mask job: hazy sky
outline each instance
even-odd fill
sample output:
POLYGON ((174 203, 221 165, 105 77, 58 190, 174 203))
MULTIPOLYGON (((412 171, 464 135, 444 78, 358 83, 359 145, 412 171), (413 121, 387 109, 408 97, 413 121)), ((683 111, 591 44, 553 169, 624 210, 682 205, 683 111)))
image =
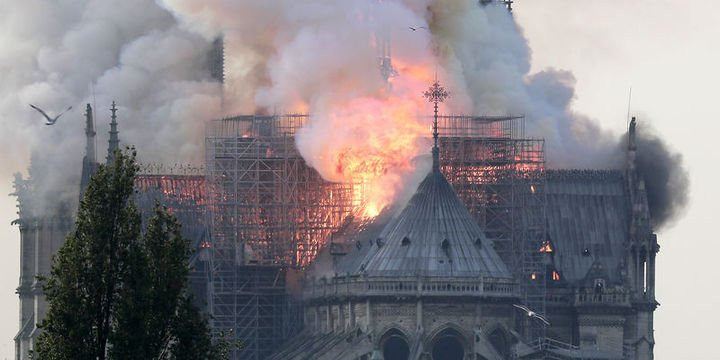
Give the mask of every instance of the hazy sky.
MULTIPOLYGON (((629 87, 633 88, 631 111, 643 122, 650 122, 674 149, 682 153, 690 173, 691 187, 690 204, 684 218, 658 234, 661 250, 657 260, 657 297, 661 305, 655 313, 656 359, 717 359, 714 340, 720 313, 713 308, 720 304, 720 289, 716 288, 720 246, 714 239, 713 219, 720 211, 717 163, 720 152, 712 146, 718 143, 720 108, 716 103, 717 87, 720 82, 720 45, 720 26, 717 21, 720 3, 712 0, 516 0, 515 16, 524 29, 532 51, 533 72, 549 67, 572 71, 577 81, 574 109, 595 119, 605 128, 619 134, 625 130, 629 87)), ((14 198, 0 196, 0 233, 5 239, 3 250, 0 254, 0 333, 0 358, 14 358, 13 338, 18 329, 18 299, 14 291, 18 284, 19 270, 19 236, 17 228, 9 225, 16 212, 14 198)), ((6 163, 12 158, 27 158, 29 154, 19 153, 16 149, 1 147, 0 160, 6 163)), ((0 195, 12 192, 11 178, 0 179, 0 195)), ((23 0, 2 0, 3 5, 23 0)))

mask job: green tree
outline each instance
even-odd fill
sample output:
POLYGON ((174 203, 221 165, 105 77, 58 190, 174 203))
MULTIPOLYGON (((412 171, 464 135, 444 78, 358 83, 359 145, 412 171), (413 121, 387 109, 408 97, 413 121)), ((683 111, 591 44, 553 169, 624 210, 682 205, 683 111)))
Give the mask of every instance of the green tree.
POLYGON ((75 228, 56 255, 49 278, 45 279, 44 289, 49 306, 47 315, 41 325, 42 332, 35 347, 34 357, 41 359, 220 359, 220 346, 213 345, 207 321, 192 303, 187 291, 188 259, 191 251, 187 240, 181 236, 179 223, 162 207, 156 205, 153 216, 147 221, 146 230, 141 235, 141 217, 133 200, 134 180, 138 170, 134 150, 116 154, 114 162, 108 166, 100 166, 89 185, 80 204, 75 228))

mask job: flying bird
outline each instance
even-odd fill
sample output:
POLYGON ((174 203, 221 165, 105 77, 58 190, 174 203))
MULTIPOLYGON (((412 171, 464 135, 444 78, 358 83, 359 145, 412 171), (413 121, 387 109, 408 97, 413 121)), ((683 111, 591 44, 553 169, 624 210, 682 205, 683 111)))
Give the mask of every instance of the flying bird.
POLYGON ((550 324, 548 320, 542 315, 535 312, 531 310, 526 306, 523 305, 513 304, 513 306, 524 311, 527 315, 528 317, 535 318, 539 320, 545 324, 546 326, 550 326, 550 324))
POLYGON ((72 109, 72 106, 68 107, 65 111, 55 116, 54 118, 49 116, 47 113, 38 107, 32 104, 29 104, 29 106, 41 113, 44 117, 45 117, 46 121, 45 125, 54 125, 61 116, 72 109))

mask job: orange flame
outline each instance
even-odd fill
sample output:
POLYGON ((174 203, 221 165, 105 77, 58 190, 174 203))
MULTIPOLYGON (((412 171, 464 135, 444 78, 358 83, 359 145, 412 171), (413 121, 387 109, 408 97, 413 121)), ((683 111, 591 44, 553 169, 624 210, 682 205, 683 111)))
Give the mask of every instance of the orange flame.
POLYGON ((388 205, 392 202, 403 184, 403 178, 414 170, 413 158, 430 150, 423 146, 423 138, 430 135, 430 125, 420 116, 428 106, 422 97, 422 92, 432 78, 432 73, 427 65, 397 65, 400 75, 391 81, 392 91, 387 91, 385 84, 377 90, 377 95, 360 97, 334 104, 328 107, 326 111, 317 111, 311 114, 311 122, 319 121, 329 125, 330 133, 324 143, 313 145, 320 150, 313 160, 313 165, 323 177, 331 181, 357 184, 354 193, 360 201, 358 212, 367 217, 375 217, 388 205))

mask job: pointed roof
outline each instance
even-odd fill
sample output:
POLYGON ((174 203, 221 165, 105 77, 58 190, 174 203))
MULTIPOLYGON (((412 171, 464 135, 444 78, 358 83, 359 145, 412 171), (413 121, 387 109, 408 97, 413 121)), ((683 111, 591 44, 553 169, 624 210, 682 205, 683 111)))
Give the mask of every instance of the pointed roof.
POLYGON ((404 209, 385 226, 365 256, 359 270, 370 276, 436 276, 440 277, 453 276, 486 276, 512 278, 511 274, 471 215, 457 196, 449 183, 439 171, 435 170, 430 173, 419 186, 416 192, 404 209))
POLYGON ((115 101, 113 100, 111 110, 111 118, 109 135, 108 148, 108 153, 106 158, 107 164, 113 163, 114 158, 114 152, 119 150, 119 140, 117 126, 117 109, 115 101))

